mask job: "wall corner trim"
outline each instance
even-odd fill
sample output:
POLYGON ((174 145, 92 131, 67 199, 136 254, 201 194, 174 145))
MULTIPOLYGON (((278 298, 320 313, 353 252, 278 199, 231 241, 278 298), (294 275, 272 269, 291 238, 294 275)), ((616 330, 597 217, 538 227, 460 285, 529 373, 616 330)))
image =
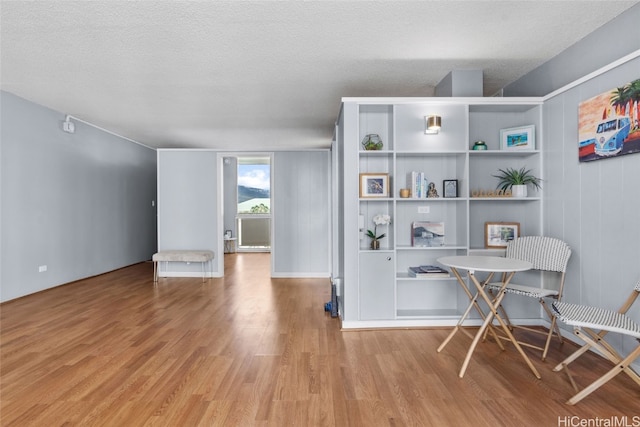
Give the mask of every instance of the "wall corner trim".
POLYGON ((640 56, 640 49, 639 49, 619 59, 572 82, 542 97, 543 101, 546 101, 584 83, 609 71, 630 61, 640 56))

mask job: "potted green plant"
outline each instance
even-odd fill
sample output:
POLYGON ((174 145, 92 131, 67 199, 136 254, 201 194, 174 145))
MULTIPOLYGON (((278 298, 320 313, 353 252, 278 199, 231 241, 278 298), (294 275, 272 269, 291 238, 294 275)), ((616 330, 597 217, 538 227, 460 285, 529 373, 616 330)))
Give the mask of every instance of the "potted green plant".
POLYGON ((533 175, 530 169, 523 167, 519 169, 511 168, 499 169, 499 174, 491 176, 500 179, 497 188, 504 190, 512 189, 512 197, 527 197, 527 185, 532 185, 537 189, 541 189, 541 179, 533 175))

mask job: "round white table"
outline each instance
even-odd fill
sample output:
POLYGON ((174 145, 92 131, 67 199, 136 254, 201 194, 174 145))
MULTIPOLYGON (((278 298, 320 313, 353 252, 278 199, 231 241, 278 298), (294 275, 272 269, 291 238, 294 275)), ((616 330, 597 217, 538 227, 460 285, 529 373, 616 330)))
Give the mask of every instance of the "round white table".
POLYGON ((472 272, 478 271, 487 272, 510 272, 514 273, 520 271, 525 271, 531 269, 532 265, 530 262, 516 259, 493 256, 448 256, 439 258, 437 261, 447 266, 458 269, 463 269, 472 272))
MULTIPOLYGON (((494 318, 498 321, 507 336, 521 355, 536 377, 540 379, 540 375, 509 329, 507 325, 498 313, 498 309, 505 294, 505 289, 516 272, 529 270, 533 267, 530 262, 517 259, 491 256, 449 256, 438 258, 438 262, 450 268, 470 299, 470 303, 455 327, 437 350, 439 353, 462 327, 464 321, 474 306, 485 320, 474 337, 462 366, 459 377, 463 377, 475 348, 494 318), (495 273, 504 273, 501 289, 493 300, 485 292, 485 286, 493 277, 495 273), (477 289, 476 295, 472 295, 459 271, 466 270, 471 281, 477 289), (477 302, 478 295, 489 305, 489 312, 484 314, 477 302), (475 271, 488 272, 489 276, 482 282, 476 279, 475 271)), ((496 336, 496 340, 503 350, 499 340, 496 336)))

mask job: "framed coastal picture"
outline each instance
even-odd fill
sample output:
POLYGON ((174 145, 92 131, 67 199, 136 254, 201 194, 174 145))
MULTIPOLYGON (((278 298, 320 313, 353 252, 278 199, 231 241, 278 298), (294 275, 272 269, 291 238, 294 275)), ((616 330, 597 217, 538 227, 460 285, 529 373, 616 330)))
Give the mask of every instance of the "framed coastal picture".
POLYGON ((385 198, 389 197, 389 174, 385 173, 360 173, 359 193, 361 198, 385 198))
POLYGON ((501 150, 510 151, 531 151, 535 150, 535 126, 533 125, 501 129, 500 132, 500 143, 501 150))
POLYGON ((411 224, 411 243, 413 247, 431 247, 444 246, 445 240, 444 222, 436 222, 416 221, 411 224))
POLYGON ((586 162, 617 157, 622 155, 640 152, 640 78, 613 89, 609 90, 584 101, 579 104, 578 119, 578 154, 580 162, 586 162))
POLYGON ((516 222, 485 222, 485 248, 505 248, 510 241, 520 236, 520 223, 516 222))

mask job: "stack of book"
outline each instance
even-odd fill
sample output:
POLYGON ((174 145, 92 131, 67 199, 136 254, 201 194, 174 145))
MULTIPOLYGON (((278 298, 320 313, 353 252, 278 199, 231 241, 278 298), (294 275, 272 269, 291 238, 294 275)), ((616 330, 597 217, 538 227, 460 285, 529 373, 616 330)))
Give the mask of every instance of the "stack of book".
POLYGON ((450 273, 445 269, 438 266, 432 265, 424 265, 420 266, 414 267, 409 267, 408 270, 409 276, 419 278, 445 277, 450 277, 450 273))
POLYGON ((428 181, 426 177, 424 172, 418 172, 414 171, 407 174, 407 185, 411 192, 411 198, 427 198, 427 193, 428 181))

